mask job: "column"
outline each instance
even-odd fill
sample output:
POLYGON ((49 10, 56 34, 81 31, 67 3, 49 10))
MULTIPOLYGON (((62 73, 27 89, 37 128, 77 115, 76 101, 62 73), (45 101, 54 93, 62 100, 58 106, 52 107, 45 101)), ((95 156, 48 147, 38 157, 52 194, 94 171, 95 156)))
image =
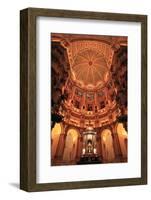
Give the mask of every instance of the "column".
POLYGON ((95 91, 94 96, 94 106, 97 106, 98 110, 99 108, 99 104, 97 98, 97 93, 95 91))
POLYGON ((110 95, 110 90, 109 92, 106 88, 105 93, 105 99, 109 100, 108 101, 108 107, 111 108, 112 104, 112 103, 110 95))
POLYGON ((101 159, 101 161, 103 157, 102 154, 102 149, 101 136, 97 135, 97 153, 98 155, 101 159))
POLYGON ((76 157, 77 160, 80 160, 81 155, 82 151, 82 138, 81 134, 78 138, 77 142, 77 146, 76 157))
MULTIPOLYGON (((75 87, 73 87, 72 90, 72 94, 70 98, 70 104, 71 106, 71 102, 74 98, 75 92, 75 87)), ((70 92, 71 92, 71 91, 70 90, 70 92)))
POLYGON ((60 134, 60 135, 58 144, 56 152, 55 158, 59 160, 62 160, 64 151, 65 143, 66 135, 63 133, 60 134))
POLYGON ((114 128, 113 127, 112 131, 113 145, 115 154, 115 158, 118 162, 119 161, 121 160, 123 156, 122 157, 122 153, 119 140, 118 135, 114 128))
POLYGON ((81 110, 83 110, 83 106, 85 106, 84 112, 86 110, 85 97, 85 96, 86 95, 84 91, 83 94, 81 101, 81 108, 82 106, 81 110))

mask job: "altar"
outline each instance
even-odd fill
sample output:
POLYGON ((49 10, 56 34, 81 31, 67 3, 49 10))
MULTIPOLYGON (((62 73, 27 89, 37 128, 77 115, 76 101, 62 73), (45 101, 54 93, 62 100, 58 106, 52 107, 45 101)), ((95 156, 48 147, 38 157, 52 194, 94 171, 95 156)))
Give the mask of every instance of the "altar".
POLYGON ((97 149, 97 139, 96 141, 97 132, 93 130, 93 128, 89 127, 91 128, 89 128, 84 132, 82 134, 83 139, 82 152, 80 160, 77 164, 94 164, 101 163, 101 161, 98 154, 97 149))

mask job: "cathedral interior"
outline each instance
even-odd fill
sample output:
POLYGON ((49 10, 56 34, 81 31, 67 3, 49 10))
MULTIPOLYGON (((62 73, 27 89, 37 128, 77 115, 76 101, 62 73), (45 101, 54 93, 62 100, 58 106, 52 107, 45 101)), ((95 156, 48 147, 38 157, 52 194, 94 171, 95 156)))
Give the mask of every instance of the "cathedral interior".
POLYGON ((91 35, 73 34, 51 33, 51 132, 50 136, 51 140, 51 153, 50 158, 52 166, 67 165, 94 164, 112 163, 127 162, 128 158, 128 143, 127 120, 127 50, 128 42, 126 36, 107 36, 91 35))

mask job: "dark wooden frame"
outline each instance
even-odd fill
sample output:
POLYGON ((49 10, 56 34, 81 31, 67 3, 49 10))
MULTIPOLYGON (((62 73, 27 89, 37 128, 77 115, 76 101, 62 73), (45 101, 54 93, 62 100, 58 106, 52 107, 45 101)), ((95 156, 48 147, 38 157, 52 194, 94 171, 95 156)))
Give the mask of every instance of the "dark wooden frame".
POLYGON ((58 190, 72 189, 91 188, 114 186, 137 185, 143 184, 147 184, 147 16, 145 15, 125 14, 94 12, 81 11, 63 10, 46 9, 34 8, 28 8, 20 11, 20 17, 20 188, 26 191, 35 191, 58 190), (38 16, 53 17, 72 18, 96 20, 124 21, 131 22, 141 22, 141 178, 114 179, 112 180, 95 180, 85 181, 71 182, 47 183, 37 184, 36 181, 36 19, 38 16))

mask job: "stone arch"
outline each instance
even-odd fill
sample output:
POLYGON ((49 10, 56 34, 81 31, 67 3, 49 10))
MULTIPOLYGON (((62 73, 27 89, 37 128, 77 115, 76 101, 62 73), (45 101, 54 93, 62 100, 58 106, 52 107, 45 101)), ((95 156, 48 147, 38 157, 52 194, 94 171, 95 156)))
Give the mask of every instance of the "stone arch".
POLYGON ((127 132, 124 127, 123 124, 124 123, 117 123, 116 126, 116 131, 118 136, 121 149, 123 157, 126 158, 127 158, 127 153, 128 155, 127 148, 128 136, 127 132))
POLYGON ((106 128, 102 130, 101 135, 101 140, 102 154, 102 158, 104 162, 113 162, 115 158, 114 148, 113 143, 112 133, 112 129, 111 128, 107 128, 106 126, 106 128))
POLYGON ((57 148, 59 141, 60 134, 62 133, 63 129, 63 125, 60 123, 56 123, 54 127, 52 128, 51 133, 51 154, 52 160, 54 158, 57 150, 57 148))
POLYGON ((98 130, 99 136, 101 134, 102 136, 102 132, 106 129, 110 130, 112 136, 113 134, 113 127, 109 125, 106 125, 102 127, 98 130))
POLYGON ((66 164, 71 164, 75 162, 77 149, 77 145, 79 133, 79 130, 71 126, 72 127, 68 127, 66 130, 66 138, 64 151, 63 156, 63 160, 65 163, 66 164))
POLYGON ((70 125, 66 126, 66 128, 64 130, 65 135, 67 136, 67 134, 70 129, 74 129, 78 134, 78 136, 80 136, 80 132, 78 128, 74 126, 70 125))

